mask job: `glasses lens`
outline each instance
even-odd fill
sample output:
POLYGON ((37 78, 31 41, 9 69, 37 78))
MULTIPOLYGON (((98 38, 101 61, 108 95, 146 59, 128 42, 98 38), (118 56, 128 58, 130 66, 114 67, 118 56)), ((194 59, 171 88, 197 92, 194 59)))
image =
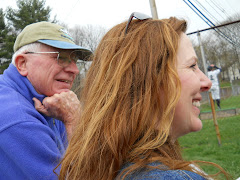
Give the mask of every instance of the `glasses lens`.
POLYGON ((133 15, 133 17, 138 18, 136 19, 142 20, 151 19, 151 17, 145 14, 137 12, 134 12, 133 15))
POLYGON ((70 54, 70 59, 76 62, 78 62, 76 61, 81 59, 81 51, 75 50, 74 52, 73 50, 70 54))
POLYGON ((70 53, 68 52, 70 51, 66 52, 63 51, 59 53, 58 62, 59 65, 65 67, 69 65, 72 61, 75 63, 77 63, 78 60, 89 60, 90 55, 92 54, 91 51, 87 51, 86 49, 86 51, 81 49, 82 50, 75 50, 70 53))
POLYGON ((75 61, 76 63, 77 61, 78 60, 88 60, 88 59, 91 54, 91 52, 89 51, 79 50, 75 50, 71 52, 70 55, 70 59, 75 61))
POLYGON ((127 23, 125 30, 125 34, 127 34, 127 31, 129 26, 131 22, 134 17, 139 20, 153 19, 151 17, 145 14, 137 12, 135 12, 131 14, 127 23))
POLYGON ((69 53, 65 52, 60 52, 59 55, 58 59, 58 63, 59 65, 64 67, 68 66, 71 62, 70 56, 69 53))

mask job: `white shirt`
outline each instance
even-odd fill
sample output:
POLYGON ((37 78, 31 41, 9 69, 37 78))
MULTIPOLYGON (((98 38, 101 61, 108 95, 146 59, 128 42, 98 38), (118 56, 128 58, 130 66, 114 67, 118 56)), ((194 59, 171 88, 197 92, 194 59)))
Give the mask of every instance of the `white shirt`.
POLYGON ((208 73, 208 77, 211 81, 212 82, 212 86, 219 86, 218 78, 218 74, 222 71, 219 69, 217 69, 213 71, 209 71, 208 73))

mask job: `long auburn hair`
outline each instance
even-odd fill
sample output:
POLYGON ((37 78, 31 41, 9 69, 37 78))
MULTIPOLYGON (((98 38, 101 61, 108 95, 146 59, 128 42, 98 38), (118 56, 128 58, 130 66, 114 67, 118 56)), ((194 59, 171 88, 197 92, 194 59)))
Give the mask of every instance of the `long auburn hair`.
MULTIPOLYGON (((152 162, 157 161, 161 162, 171 169, 183 169, 191 171, 196 171, 191 165, 193 162, 184 161, 181 155, 180 148, 177 141, 172 141, 170 133, 176 105, 180 97, 181 87, 176 68, 176 55, 178 48, 180 35, 186 31, 187 25, 186 21, 172 17, 168 19, 158 20, 149 19, 141 21, 139 20, 133 20, 128 28, 128 33, 125 34, 126 21, 114 27, 104 36, 94 54, 93 61, 86 78, 81 100, 83 104, 82 114, 61 164, 61 170, 59 179, 79 179, 90 180, 94 179, 109 180, 119 177, 119 172, 124 163, 130 162, 134 164, 125 169, 126 174, 143 167, 152 162)), ((203 175, 200 170, 198 173, 203 175)))

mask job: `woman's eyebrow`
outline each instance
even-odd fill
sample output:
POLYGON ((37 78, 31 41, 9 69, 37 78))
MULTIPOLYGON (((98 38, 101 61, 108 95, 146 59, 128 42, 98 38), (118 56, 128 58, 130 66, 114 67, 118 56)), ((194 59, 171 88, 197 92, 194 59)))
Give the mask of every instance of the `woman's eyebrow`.
POLYGON ((196 56, 193 56, 187 60, 190 61, 195 61, 196 63, 199 62, 198 58, 196 56))

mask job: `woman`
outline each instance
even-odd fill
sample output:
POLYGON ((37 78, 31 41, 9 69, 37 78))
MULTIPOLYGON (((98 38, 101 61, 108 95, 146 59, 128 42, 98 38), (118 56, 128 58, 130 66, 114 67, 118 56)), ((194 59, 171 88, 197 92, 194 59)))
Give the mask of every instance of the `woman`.
POLYGON ((115 26, 104 36, 95 53, 93 61, 87 76, 83 94, 83 110, 80 122, 73 136, 61 165, 60 179, 82 179, 86 180, 95 179, 107 180, 118 179, 201 179, 209 178, 195 163, 183 160, 177 138, 191 132, 198 131, 202 128, 202 123, 198 116, 201 97, 201 92, 208 91, 211 86, 211 82, 198 67, 196 55, 190 41, 185 33, 187 26, 185 21, 174 18, 159 20, 154 20, 141 14, 131 14, 129 21, 115 26), (134 16, 139 20, 132 20, 134 16))

